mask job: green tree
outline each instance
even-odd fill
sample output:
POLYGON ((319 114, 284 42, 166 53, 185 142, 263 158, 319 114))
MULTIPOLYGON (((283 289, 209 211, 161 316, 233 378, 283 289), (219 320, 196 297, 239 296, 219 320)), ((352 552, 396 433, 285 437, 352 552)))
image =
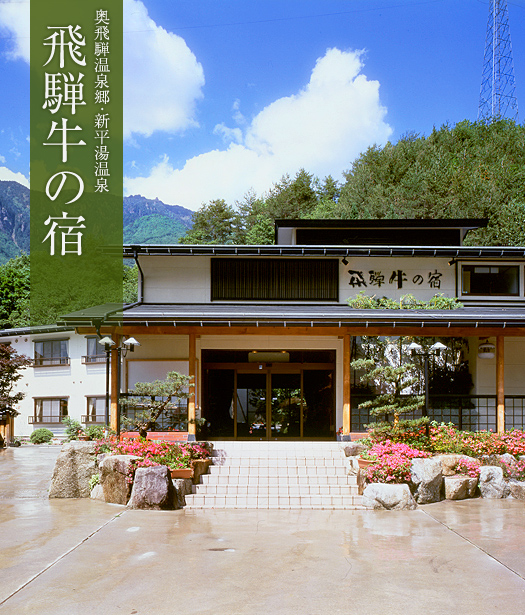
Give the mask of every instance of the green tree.
POLYGON ((138 268, 136 263, 131 266, 124 264, 123 271, 123 300, 124 304, 130 304, 138 301, 138 268))
POLYGON ((0 266, 0 328, 9 328, 27 326, 29 325, 30 271, 30 266, 29 257, 26 253, 21 255, 10 260, 0 266))
POLYGON ((141 437, 146 438, 148 430, 153 428, 158 418, 164 413, 169 416, 177 411, 182 399, 189 399, 193 394, 188 393, 188 388, 191 382, 191 378, 175 371, 167 372, 165 381, 157 380, 147 383, 136 383, 134 388, 131 392, 132 396, 120 398, 120 405, 134 411, 134 418, 129 418, 125 415, 121 416, 122 425, 129 429, 138 431, 141 437))
POLYGON ((192 228, 180 239, 180 243, 189 244, 216 244, 220 245, 238 243, 238 238, 240 221, 238 212, 232 207, 227 204, 223 199, 216 199, 203 206, 192 215, 192 228))
POLYGON ((452 127, 447 125, 435 130, 427 137, 411 133, 403 136, 396 144, 388 143, 383 147, 373 146, 357 158, 345 175, 346 181, 341 190, 337 208, 331 211, 341 218, 442 218, 485 217, 489 219, 489 227, 468 234, 466 244, 497 245, 515 245, 523 241, 523 206, 525 199, 525 128, 507 119, 490 123, 463 121, 452 127))
POLYGON ((31 364, 31 360, 27 356, 18 354, 14 348, 5 344, 0 344, 0 410, 5 413, 14 417, 19 414, 15 407, 26 395, 22 392, 14 392, 15 384, 23 377, 21 371, 31 364))

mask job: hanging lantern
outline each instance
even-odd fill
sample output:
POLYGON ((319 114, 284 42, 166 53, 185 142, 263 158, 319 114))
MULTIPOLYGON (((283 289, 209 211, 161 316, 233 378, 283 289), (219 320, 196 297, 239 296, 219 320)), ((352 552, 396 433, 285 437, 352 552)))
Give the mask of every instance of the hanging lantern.
POLYGON ((487 341, 481 343, 478 347, 478 357, 482 359, 493 359, 495 356, 495 352, 496 348, 495 345, 487 341))

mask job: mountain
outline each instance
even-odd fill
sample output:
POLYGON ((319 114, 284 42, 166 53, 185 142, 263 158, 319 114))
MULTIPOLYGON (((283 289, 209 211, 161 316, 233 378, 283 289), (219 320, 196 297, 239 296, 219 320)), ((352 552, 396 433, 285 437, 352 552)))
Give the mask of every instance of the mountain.
POLYGON ((157 199, 148 199, 139 195, 124 197, 124 210, 123 214, 124 234, 124 243, 178 243, 179 238, 183 236, 192 225, 192 211, 177 205, 168 205, 157 199))
MULTIPOLYGON (((158 199, 148 199, 139 195, 134 195, 123 198, 123 243, 178 243, 179 238, 183 236, 192 225, 192 211, 181 206, 165 204, 158 199)), ((29 253, 30 247, 30 192, 28 188, 14 181, 0 181, 0 264, 20 254, 21 251, 29 253)))
POLYGON ((19 255, 21 251, 29 252, 30 231, 29 204, 29 189, 18 183, 13 181, 0 181, 0 264, 19 255))

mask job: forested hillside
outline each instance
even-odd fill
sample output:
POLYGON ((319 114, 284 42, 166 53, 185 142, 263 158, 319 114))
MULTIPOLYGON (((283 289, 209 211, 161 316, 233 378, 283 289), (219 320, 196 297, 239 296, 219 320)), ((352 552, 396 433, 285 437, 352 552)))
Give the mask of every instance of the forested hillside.
POLYGON ((429 136, 407 135, 394 144, 388 143, 383 147, 372 146, 354 161, 340 184, 331 177, 319 180, 301 169, 294 178, 285 177, 265 195, 248 194, 243 201, 230 205, 222 201, 213 201, 193 214, 193 227, 181 241, 185 243, 272 243, 274 239, 273 222, 276 218, 363 218, 440 218, 485 217, 489 219, 488 227, 468 235, 468 243, 485 245, 525 245, 525 127, 503 120, 491 124, 462 122, 453 127, 445 126, 434 130, 429 136))

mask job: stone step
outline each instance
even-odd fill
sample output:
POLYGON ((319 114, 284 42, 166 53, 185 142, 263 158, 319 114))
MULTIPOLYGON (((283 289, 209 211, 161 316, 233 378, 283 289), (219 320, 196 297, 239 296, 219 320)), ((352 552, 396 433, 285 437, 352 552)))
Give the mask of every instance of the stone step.
POLYGON ((307 467, 305 466, 298 466, 266 467, 228 466, 210 466, 209 471, 211 475, 246 476, 275 476, 279 477, 292 476, 346 476, 347 470, 345 466, 336 467, 318 466, 307 467))
POLYGON ((191 509, 200 508, 221 508, 288 509, 294 508, 317 509, 351 509, 362 508, 362 496, 354 495, 333 496, 321 495, 304 495, 298 496, 272 495, 208 495, 195 494, 186 496, 186 507, 191 509))
POLYGON ((288 457, 284 458, 272 457, 263 457, 241 458, 225 457, 227 458, 212 458, 213 465, 218 466, 225 466, 234 465, 242 467, 244 466, 255 467, 279 467, 285 465, 298 465, 310 467, 315 466, 340 467, 345 467, 347 463, 345 458, 341 457, 334 458, 314 457, 288 457))
POLYGON ((274 475, 262 476, 251 474, 247 476, 243 475, 232 475, 224 473, 225 474, 207 474, 201 476, 201 484, 218 484, 222 485, 233 484, 277 485, 285 483, 291 486, 303 484, 342 485, 357 485, 357 477, 353 475, 296 475, 278 476, 274 475))
POLYGON ((264 496, 269 495, 299 496, 304 495, 327 495, 332 496, 357 495, 357 485, 313 485, 309 484, 305 485, 249 485, 245 484, 237 485, 206 485, 202 484, 193 486, 193 493, 208 495, 243 495, 243 494, 264 496))

